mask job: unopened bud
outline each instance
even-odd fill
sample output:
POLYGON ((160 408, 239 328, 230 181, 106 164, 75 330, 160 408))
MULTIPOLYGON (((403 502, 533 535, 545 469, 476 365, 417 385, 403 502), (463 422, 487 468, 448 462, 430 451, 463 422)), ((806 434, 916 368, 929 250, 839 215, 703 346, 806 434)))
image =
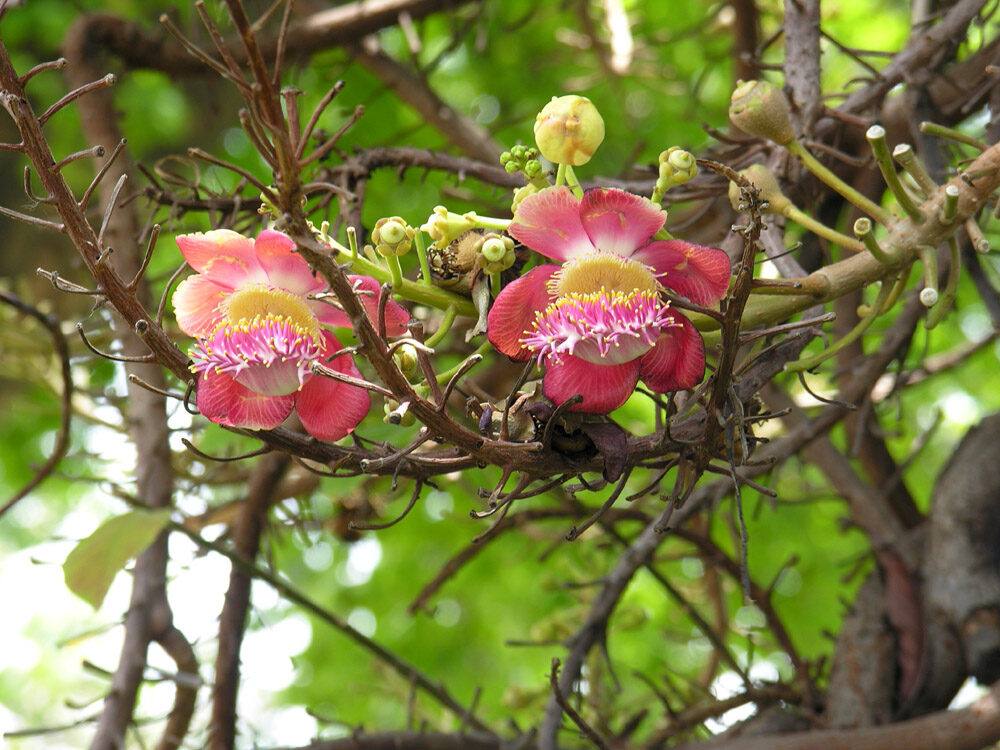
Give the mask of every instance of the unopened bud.
POLYGON ((603 141, 605 134, 604 122, 597 109, 589 99, 574 95, 553 98, 537 115, 534 127, 535 141, 542 155, 552 163, 576 166, 586 164, 603 141))
POLYGON ((515 190, 511 206, 511 213, 515 214, 518 208, 525 198, 538 192, 539 188, 533 184, 530 183, 515 190))
MULTIPOLYGON (((767 206, 761 209, 763 213, 782 214, 784 209, 789 203, 789 199, 783 195, 776 179, 770 171, 762 164, 754 164, 740 172, 759 192, 760 198, 767 202, 767 206)), ((730 182, 729 189, 729 199, 734 210, 741 211, 740 204, 742 200, 740 186, 734 182, 730 182)))
POLYGON ((415 416, 409 411, 410 401, 405 401, 401 404, 392 399, 387 398, 384 405, 384 414, 383 421, 388 424, 397 425, 406 427, 415 424, 415 416))
POLYGON ((729 111, 730 120, 745 133, 769 139, 780 145, 786 145, 796 138, 790 119, 790 105, 787 98, 780 88, 767 81, 754 80, 739 83, 732 95, 729 111))
POLYGON ((415 373, 419 364, 416 350, 411 344, 402 344, 395 349, 394 356, 397 365, 402 373, 408 378, 412 377, 415 373))
POLYGON ((515 263, 514 241, 510 238, 494 233, 488 233, 481 238, 475 247, 479 266, 487 274, 499 273, 511 267, 515 263))
POLYGON ((415 232, 401 217, 388 217, 379 219, 376 223, 371 235, 372 243, 380 254, 387 257, 391 255, 400 256, 406 254, 411 248, 415 232))
POLYGON ((659 176, 658 183, 662 183, 664 189, 682 184, 692 179, 697 175, 698 169, 696 159, 692 154, 677 147, 671 147, 659 155, 659 176))
POLYGON ((476 224, 469 216, 456 214, 448 211, 444 206, 436 206, 425 224, 420 227, 422 231, 426 232, 434 241, 434 245, 439 249, 443 250, 466 231, 475 228, 476 224))

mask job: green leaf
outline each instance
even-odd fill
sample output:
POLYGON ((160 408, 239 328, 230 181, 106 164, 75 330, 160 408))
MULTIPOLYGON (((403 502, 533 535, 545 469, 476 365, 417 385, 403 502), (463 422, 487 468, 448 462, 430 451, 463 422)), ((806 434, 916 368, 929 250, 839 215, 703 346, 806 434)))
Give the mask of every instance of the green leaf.
POLYGON ((67 557, 63 566, 66 585, 74 593, 96 609, 100 607, 115 576, 129 560, 137 556, 150 545, 169 522, 171 509, 161 509, 153 511, 133 511, 106 521, 88 537, 80 541, 67 557))

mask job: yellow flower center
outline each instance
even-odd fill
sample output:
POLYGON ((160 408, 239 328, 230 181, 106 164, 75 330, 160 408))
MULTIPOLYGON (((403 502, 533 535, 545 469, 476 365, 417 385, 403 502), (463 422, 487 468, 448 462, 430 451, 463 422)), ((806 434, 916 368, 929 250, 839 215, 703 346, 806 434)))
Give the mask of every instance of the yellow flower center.
POLYGON ((284 319, 292 324, 294 328, 318 341, 321 335, 321 330, 317 319, 304 298, 287 291, 260 284, 249 284, 235 291, 227 300, 225 311, 228 322, 234 325, 245 324, 256 319, 284 319))
POLYGON ((642 263, 608 252, 600 252, 578 256, 564 263, 561 268, 549 281, 549 291, 557 297, 573 294, 591 294, 603 289, 610 293, 619 292, 627 295, 637 292, 657 293, 661 288, 652 270, 642 263))

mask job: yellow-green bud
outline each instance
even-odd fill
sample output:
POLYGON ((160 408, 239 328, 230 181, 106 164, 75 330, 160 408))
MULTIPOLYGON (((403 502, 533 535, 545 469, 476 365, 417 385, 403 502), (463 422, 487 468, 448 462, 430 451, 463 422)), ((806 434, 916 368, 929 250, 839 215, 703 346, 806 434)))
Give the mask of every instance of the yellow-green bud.
POLYGON ((434 242, 434 246, 442 251, 456 239, 465 232, 477 226, 469 214, 461 215, 450 212, 443 206, 436 206, 425 224, 420 227, 422 231, 426 232, 434 242))
POLYGON ((786 145, 796 138, 790 119, 790 105, 787 98, 780 88, 770 82, 756 80, 739 83, 732 95, 729 111, 730 120, 744 132, 769 139, 780 145, 786 145))
POLYGON ((511 238, 494 233, 488 233, 479 240, 475 248, 479 266, 487 274, 499 273, 511 267, 515 261, 514 242, 511 238))
MULTIPOLYGON (((767 207, 763 208, 763 213, 781 214, 790 203, 789 199, 783 195, 776 179, 770 171, 762 164, 754 164, 740 172, 752 185, 758 189, 761 199, 767 201, 767 207)), ((734 210, 739 211, 741 199, 740 187, 734 182, 730 182, 729 189, 729 199, 734 210)))
POLYGON ((699 173, 696 158, 689 152, 674 146, 659 154, 659 181, 663 183, 664 189, 682 184, 694 178, 699 173))
POLYGON ((574 95, 553 98, 537 115, 534 130, 535 141, 541 154, 552 163, 579 166, 587 163, 604 139, 605 133, 604 121, 597 109, 587 98, 574 95))
POLYGON ((402 373, 408 378, 412 377, 417 370, 419 364, 416 350, 411 344, 402 344, 395 349, 394 356, 397 365, 402 373))
POLYGON ((392 399, 387 398, 384 404, 384 415, 383 420, 385 423, 407 427, 415 424, 415 417, 409 410, 410 402, 406 401, 401 404, 392 399))
POLYGON ((538 192, 539 188, 533 184, 530 183, 515 190, 511 207, 511 213, 515 214, 518 208, 525 198, 538 192))
POLYGON ((399 217, 385 217, 377 221, 371 235, 372 243, 380 254, 387 257, 391 255, 400 256, 406 254, 411 249, 413 238, 415 234, 413 228, 409 227, 404 220, 399 217))

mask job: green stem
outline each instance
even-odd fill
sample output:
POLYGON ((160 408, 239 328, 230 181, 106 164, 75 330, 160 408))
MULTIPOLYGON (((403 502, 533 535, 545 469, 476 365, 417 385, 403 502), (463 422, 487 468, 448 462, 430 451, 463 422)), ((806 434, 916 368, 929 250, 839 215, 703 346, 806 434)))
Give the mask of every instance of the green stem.
POLYGON ((875 238, 873 233, 871 220, 866 217, 861 217, 854 223, 854 231, 865 247, 878 262, 885 264, 891 264, 892 260, 890 256, 883 250, 875 238))
POLYGON ((390 272, 392 287, 394 291, 399 289, 402 285, 403 278, 399 258, 394 254, 386 257, 386 261, 390 272))
POLYGON ((933 308, 939 301, 938 284, 938 267, 935 249, 928 245, 920 245, 916 249, 922 263, 924 272, 924 287, 920 292, 919 297, 922 304, 928 308, 933 308))
POLYGON ((359 257, 356 230, 353 226, 349 226, 346 231, 347 233, 348 244, 350 249, 350 254, 352 259, 356 259, 359 257))
POLYGON ((960 251, 958 243, 954 236, 948 239, 950 258, 949 273, 945 289, 938 304, 929 312, 925 320, 925 328, 929 330, 934 328, 943 318, 946 313, 951 309, 956 297, 961 267, 960 251))
POLYGON ((830 241, 836 245, 862 253, 866 249, 862 243, 831 228, 802 211, 789 201, 782 210, 782 214, 787 218, 799 224, 811 232, 830 241))
POLYGON ((448 382, 452 376, 462 368, 470 357, 478 355, 483 355, 492 349, 492 345, 488 340, 482 344, 471 354, 460 362, 460 363, 436 376, 439 384, 444 384, 448 382))
POLYGON ((869 143, 878 166, 890 191, 894 196, 899 204, 914 223, 918 224, 923 223, 925 218, 923 213, 906 191, 899 179, 887 145, 885 129, 879 125, 872 125, 865 134, 869 143))
POLYGON ((810 172, 827 185, 833 189, 854 205, 867 213, 878 222, 887 226, 894 222, 894 217, 884 209, 844 182, 820 162, 803 146, 797 141, 792 141, 785 146, 786 150, 799 158, 810 172))
POLYGON ((501 231, 506 231, 512 222, 510 219, 501 219, 490 217, 484 217, 473 213, 471 219, 476 226, 480 228, 501 231))
POLYGON ((555 187, 560 187, 565 184, 566 176, 566 170, 568 165, 562 164, 558 164, 555 182, 555 187))
POLYGON ((989 145, 982 141, 959 131, 933 122, 925 121, 920 123, 919 130, 923 133, 934 136, 946 138, 978 149, 983 152, 988 149, 989 145))
MULTIPOLYGON (((402 279, 400 286, 393 291, 402 298, 442 310, 454 307, 457 313, 467 317, 478 318, 478 313, 471 300, 435 286, 429 286, 406 279, 402 279)), ((323 239, 340 256, 339 261, 350 263, 352 271, 373 277, 381 283, 392 282, 391 272, 385 267, 361 256, 353 258, 349 249, 327 235, 323 239)))
POLYGON ((427 254, 422 231, 416 230, 414 237, 414 242, 417 253, 421 271, 421 282, 427 286, 432 286, 432 281, 427 254))
POLYGON ((584 192, 577 177, 571 165, 565 165, 565 177, 567 185, 571 188, 574 194, 577 198, 582 200, 584 192))
POLYGON ((938 217, 939 222, 945 226, 950 226, 954 221, 957 211, 959 199, 959 189, 954 185, 947 185, 944 190, 944 199, 938 217))
POLYGON ((436 346, 448 333, 456 317, 456 310, 454 306, 450 306, 445 311, 444 316, 437 330, 429 337, 424 342, 425 345, 432 348, 436 346))
POLYGON ((490 273, 489 277, 491 293, 495 300, 500 295, 501 289, 501 279, 499 273, 490 273))
POLYGON ((926 169, 909 144, 901 143, 896 146, 892 153, 894 158, 913 179, 923 192, 925 199, 936 191, 939 187, 930 176, 926 169))
POLYGON ((821 353, 786 364, 784 370, 790 372, 806 371, 812 369, 833 356, 860 337, 874 322, 881 314, 883 307, 895 285, 890 284, 883 280, 878 296, 869 313, 848 333, 831 346, 821 353))

